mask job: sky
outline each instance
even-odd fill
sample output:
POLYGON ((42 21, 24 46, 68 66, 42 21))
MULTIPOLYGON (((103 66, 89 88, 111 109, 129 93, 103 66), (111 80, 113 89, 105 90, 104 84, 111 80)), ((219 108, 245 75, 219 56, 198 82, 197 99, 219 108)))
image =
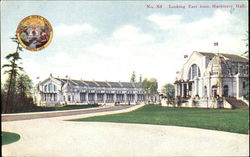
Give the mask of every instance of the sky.
MULTIPOLYGON (((1 4, 1 65, 8 63, 4 57, 9 53, 15 51, 16 47, 15 43, 11 42, 10 37, 14 37, 19 22, 24 18, 31 15, 40 15, 46 18, 51 24, 54 32, 52 41, 48 47, 40 51, 33 51, 25 50, 21 53, 22 61, 22 65, 25 71, 31 78, 34 84, 41 80, 46 79, 51 74, 56 77, 65 78, 66 75, 73 79, 77 79, 103 81, 130 81, 131 74, 134 70, 138 80, 140 75, 144 78, 157 78, 160 87, 167 83, 174 83, 176 76, 176 71, 179 71, 185 62, 184 54, 190 56, 193 51, 214 52, 241 54, 246 50, 246 33, 248 30, 248 1, 20 1, 3 1, 1 4), (226 8, 213 8, 212 5, 232 5, 234 9, 226 8), (211 8, 199 8, 200 5, 206 5, 211 8), (214 48, 214 42, 218 42, 219 46, 214 48), (244 5, 244 8, 237 8, 236 5, 244 5), (197 8, 189 8, 188 5, 197 6, 197 8), (147 8, 148 4, 155 8, 147 8), (163 8, 156 8, 159 4, 163 8), (179 8, 172 8, 178 4, 179 8), (180 6, 185 6, 185 8, 180 8, 180 6)), ((2 81, 7 77, 3 73, 4 69, 1 69, 2 81)))

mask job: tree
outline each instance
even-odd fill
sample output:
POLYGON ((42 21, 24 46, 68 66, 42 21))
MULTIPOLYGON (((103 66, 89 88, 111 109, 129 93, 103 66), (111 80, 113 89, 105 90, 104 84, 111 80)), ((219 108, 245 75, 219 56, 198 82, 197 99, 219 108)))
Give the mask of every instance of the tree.
POLYGON ((140 75, 139 80, 140 83, 142 83, 142 75, 140 75))
POLYGON ((156 79, 155 78, 151 78, 149 79, 145 78, 142 83, 142 87, 144 91, 144 92, 149 99, 151 101, 155 102, 156 100, 155 94, 159 93, 158 92, 158 83, 156 79))
POLYGON ((23 97, 27 97, 31 96, 32 85, 32 81, 26 73, 23 73, 19 75, 17 79, 17 93, 23 97))
POLYGON ((19 109, 25 106, 27 107, 28 106, 33 104, 33 103, 30 98, 31 98, 32 82, 32 81, 27 74, 23 72, 23 73, 20 74, 17 78, 16 88, 17 90, 17 96, 16 109, 19 109))
POLYGON ((149 95, 150 91, 149 87, 150 89, 150 84, 147 78, 145 78, 142 83, 142 87, 146 95, 149 95))
POLYGON ((142 83, 142 88, 143 88, 145 93, 148 95, 152 95, 157 93, 158 87, 158 83, 156 79, 155 78, 151 78, 149 79, 145 78, 142 83))
POLYGON ((131 76, 130 82, 136 82, 136 74, 134 70, 131 76))
POLYGON ((162 89, 162 92, 164 96, 167 100, 167 104, 174 104, 175 96, 175 89, 173 84, 168 83, 164 85, 162 89))
MULTIPOLYGON (((248 50, 249 42, 249 33, 247 30, 245 35, 246 37, 246 38, 242 40, 246 41, 246 45, 245 45, 247 48, 247 50, 241 55, 247 57, 249 60, 249 48, 248 50)), ((244 95, 244 98, 248 100, 249 102, 249 92, 248 90, 246 95, 244 95)), ((246 86, 249 86, 249 81, 247 81, 246 86)))
POLYGON ((247 30, 245 35, 246 37, 246 38, 242 40, 246 41, 246 45, 245 45, 247 48, 247 50, 241 55, 246 57, 249 58, 249 52, 248 48, 249 44, 248 41, 249 43, 249 37, 248 39, 249 33, 247 30))
POLYGON ((150 94, 153 94, 151 95, 156 94, 157 94, 158 90, 158 84, 157 79, 153 78, 151 78, 149 79, 150 85, 150 94))
POLYGON ((9 64, 5 64, 1 67, 4 68, 8 68, 8 70, 5 70, 4 74, 8 74, 7 85, 7 93, 5 102, 3 102, 2 106, 3 108, 3 112, 5 113, 14 111, 13 110, 14 103, 14 99, 16 92, 16 78, 18 74, 19 70, 23 70, 23 68, 18 65, 18 62, 21 58, 19 52, 20 51, 22 51, 22 47, 21 47, 19 42, 17 39, 17 37, 13 38, 11 38, 13 42, 15 42, 17 43, 17 47, 15 52, 9 54, 5 57, 9 62, 9 64))

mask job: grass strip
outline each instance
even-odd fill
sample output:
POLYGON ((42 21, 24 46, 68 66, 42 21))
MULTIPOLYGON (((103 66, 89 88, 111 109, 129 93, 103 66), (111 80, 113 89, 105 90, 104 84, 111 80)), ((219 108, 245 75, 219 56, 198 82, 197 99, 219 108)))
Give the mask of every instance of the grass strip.
POLYGON ((77 119, 71 120, 72 121, 85 121, 106 122, 129 123, 149 124, 164 125, 169 125, 189 127, 208 129, 238 133, 247 134, 249 133, 249 123, 248 125, 249 108, 232 110, 230 109, 217 109, 195 108, 179 108, 163 107, 159 105, 148 105, 131 112, 125 113, 94 117, 77 119))

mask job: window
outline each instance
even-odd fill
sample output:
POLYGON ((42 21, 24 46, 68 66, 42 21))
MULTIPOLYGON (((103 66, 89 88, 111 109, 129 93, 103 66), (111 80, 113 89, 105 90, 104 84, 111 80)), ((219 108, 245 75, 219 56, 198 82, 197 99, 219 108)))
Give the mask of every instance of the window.
POLYGON ((48 84, 48 91, 51 91, 51 84, 48 84))
POLYGON ((204 86, 204 96, 207 97, 207 88, 208 87, 204 86))
POLYGON ((80 93, 80 100, 81 102, 85 102, 86 100, 86 93, 80 93))
POLYGON ((192 91, 192 83, 189 83, 188 86, 189 91, 192 91))
POLYGON ((243 89, 247 88, 246 87, 246 84, 244 80, 243 82, 243 89))
POLYGON ((249 70, 249 66, 247 64, 245 67, 245 74, 248 74, 249 70))
POLYGON ((189 80, 192 80, 196 77, 200 77, 201 76, 200 72, 200 68, 195 64, 194 64, 190 67, 188 75, 189 80))
POLYGON ((218 72, 211 72, 211 75, 218 75, 218 72))

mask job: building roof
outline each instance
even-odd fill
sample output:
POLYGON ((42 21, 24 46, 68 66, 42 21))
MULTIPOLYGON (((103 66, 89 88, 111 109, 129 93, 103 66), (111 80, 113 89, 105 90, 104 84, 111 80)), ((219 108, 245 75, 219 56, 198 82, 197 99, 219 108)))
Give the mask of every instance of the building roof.
POLYGON ((96 81, 97 85, 98 83, 100 87, 110 87, 110 85, 106 82, 100 81, 96 81))
POLYGON ((101 81, 94 81, 78 80, 68 79, 54 78, 62 82, 62 84, 64 84, 68 82, 71 86, 72 85, 83 87, 102 87, 111 88, 109 87, 114 88, 141 88, 141 83, 124 82, 117 82, 101 81))
POLYGON ((93 81, 82 81, 88 84, 87 85, 87 86, 92 87, 98 87, 100 86, 93 81))
POLYGON ((134 88, 133 84, 134 86, 134 83, 126 82, 121 82, 119 83, 123 86, 121 87, 128 88, 134 88))
POLYGON ((110 87, 118 88, 122 88, 121 84, 118 82, 107 82, 112 86, 110 87))
POLYGON ((235 54, 218 53, 207 52, 199 52, 200 54, 207 57, 211 59, 216 55, 219 54, 221 56, 223 56, 227 61, 227 59, 233 62, 241 62, 248 63, 249 59, 248 61, 248 58, 235 54))

